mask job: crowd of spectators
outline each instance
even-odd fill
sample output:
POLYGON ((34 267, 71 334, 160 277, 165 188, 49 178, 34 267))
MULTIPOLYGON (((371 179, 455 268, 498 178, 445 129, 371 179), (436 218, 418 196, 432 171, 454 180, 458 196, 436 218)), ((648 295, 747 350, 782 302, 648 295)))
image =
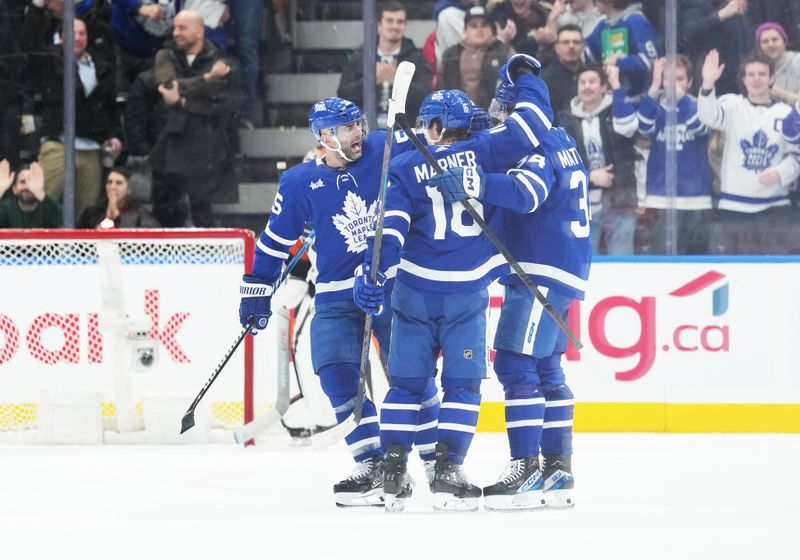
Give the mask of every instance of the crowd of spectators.
MULTIPOLYGON (((678 5, 678 52, 675 68, 668 68, 665 57, 665 2, 657 0, 439 0, 431 4, 436 27, 423 45, 406 36, 408 10, 401 1, 379 2, 375 82, 379 127, 384 121, 397 63, 409 59, 418 67, 406 105, 410 117, 432 88, 462 89, 479 106, 488 109, 496 83, 496 71, 510 53, 525 52, 542 60, 557 124, 573 135, 590 172, 595 251, 600 254, 660 254, 667 250, 667 208, 677 208, 677 253, 684 254, 800 253, 800 220, 796 205, 800 158, 797 145, 781 135, 781 123, 800 99, 800 3, 795 0, 679 0, 678 5), (677 138, 675 185, 667 184, 667 101, 664 87, 669 76, 676 78, 677 138)), ((107 219, 116 223, 157 224, 169 227, 212 225, 211 202, 232 200, 238 195, 231 164, 237 148, 236 126, 251 126, 258 99, 258 40, 265 0, 75 0, 77 143, 76 214, 87 227, 107 219), (129 161, 147 169, 152 183, 152 199, 143 202, 108 184, 127 184, 128 170, 111 168, 129 161), (142 214, 141 202, 152 204, 152 214, 142 214)), ((3 209, 14 196, 22 213, 43 215, 60 201, 63 187, 63 152, 61 49, 63 0, 0 0, 0 159, 8 160, 9 172, 0 167, 0 187, 16 168, 18 178, 4 188, 3 209), (19 131, 31 131, 30 91, 35 92, 36 127, 41 139, 35 169, 19 161, 19 131), (39 173, 43 174, 44 198, 38 188, 39 173)), ((357 49, 343 66, 337 95, 362 103, 363 49, 357 49)))

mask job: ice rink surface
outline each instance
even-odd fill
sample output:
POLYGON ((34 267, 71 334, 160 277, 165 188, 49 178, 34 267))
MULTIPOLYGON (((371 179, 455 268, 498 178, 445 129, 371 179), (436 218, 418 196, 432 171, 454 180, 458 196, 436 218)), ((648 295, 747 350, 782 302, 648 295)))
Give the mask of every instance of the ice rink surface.
MULTIPOLYGON (((332 449, 290 448, 281 440, 247 450, 233 445, 52 447, 0 445, 0 558, 50 559, 59 558, 170 560, 178 559, 293 558, 303 559, 488 558, 495 560, 539 558, 744 559, 800 558, 800 435, 576 434, 575 442, 576 509, 513 513, 434 514, 419 459, 413 456, 410 469, 418 485, 405 513, 387 514, 378 508, 345 510, 335 508, 330 487, 353 468, 343 444, 332 449)), ((465 467, 475 482, 484 486, 494 481, 507 460, 505 435, 478 433, 465 467)))

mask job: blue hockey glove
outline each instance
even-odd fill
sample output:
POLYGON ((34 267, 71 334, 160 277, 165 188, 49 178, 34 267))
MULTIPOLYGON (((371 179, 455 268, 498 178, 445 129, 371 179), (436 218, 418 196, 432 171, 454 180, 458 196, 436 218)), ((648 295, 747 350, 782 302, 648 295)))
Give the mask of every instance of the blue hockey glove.
POLYGON ((475 131, 489 129, 493 127, 493 122, 487 111, 480 107, 474 105, 473 110, 473 114, 470 126, 471 130, 475 131))
POLYGON ((377 283, 371 283, 370 265, 360 265, 355 271, 355 279, 353 291, 353 297, 356 304, 363 312, 375 316, 379 316, 383 312, 384 306, 384 291, 383 286, 386 280, 385 276, 379 272, 377 278, 377 283))
POLYGON ((484 175, 480 166, 475 167, 457 167, 446 170, 443 174, 434 175, 429 181, 429 185, 435 186, 441 192, 445 202, 450 203, 456 202, 468 198, 475 198, 480 200, 483 196, 484 192, 484 175))
POLYGON ((514 85, 519 76, 524 73, 533 74, 538 76, 541 72, 541 64, 535 57, 525 54, 517 54, 510 57, 506 63, 501 68, 499 72, 499 77, 501 81, 514 85))
POLYGON ((266 329, 271 313, 271 296, 274 288, 259 278, 246 274, 243 277, 240 287, 240 296, 241 298, 239 310, 240 322, 243 327, 247 326, 253 317, 254 321, 251 333, 255 335, 260 331, 266 329))

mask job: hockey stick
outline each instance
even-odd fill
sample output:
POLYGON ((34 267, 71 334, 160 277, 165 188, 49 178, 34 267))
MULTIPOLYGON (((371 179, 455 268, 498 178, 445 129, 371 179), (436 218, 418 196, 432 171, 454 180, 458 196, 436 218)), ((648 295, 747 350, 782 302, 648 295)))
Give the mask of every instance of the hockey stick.
MULTIPOLYGON (((238 336, 235 342, 228 351, 209 379, 206 382, 182 418, 181 429, 181 434, 185 433, 195 425, 194 413, 197 406, 223 369, 255 323, 253 318, 238 336)), ((303 245, 298 252, 290 261, 274 286, 273 294, 286 279, 291 271, 311 244, 312 244, 316 233, 312 231, 307 237, 303 245)))
MULTIPOLYGON (((387 125, 381 172, 381 180, 378 201, 378 212, 370 273, 370 278, 372 285, 377 282, 384 217, 384 207, 388 177, 388 170, 394 135, 395 118, 404 114, 407 94, 415 71, 415 64, 404 60, 398 66, 396 73, 388 108, 387 125)), ((362 416, 366 382, 366 374, 371 336, 372 315, 368 313, 365 316, 365 324, 360 363, 359 382, 353 412, 339 424, 331 429, 312 436, 312 445, 323 448, 332 445, 345 437, 358 426, 362 416)))
MULTIPOLYGON (((485 222, 478 212, 466 199, 461 199, 461 204, 486 236, 502 255, 513 270, 560 328, 579 351, 583 346, 577 337, 556 311, 501 241, 485 222)), ((425 158, 428 163, 437 173, 442 174, 444 170, 439 163, 421 142, 411 128, 404 114, 399 114, 396 119, 415 147, 425 158)))

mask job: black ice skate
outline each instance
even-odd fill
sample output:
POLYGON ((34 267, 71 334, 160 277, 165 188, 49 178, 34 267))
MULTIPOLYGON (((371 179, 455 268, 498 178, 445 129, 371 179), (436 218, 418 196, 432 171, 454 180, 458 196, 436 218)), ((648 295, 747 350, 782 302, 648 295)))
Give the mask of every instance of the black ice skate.
POLYGON ((543 493, 548 507, 555 508, 570 508, 574 507, 573 493, 574 483, 574 479, 571 472, 571 455, 543 455, 543 493))
POLYGON ((387 449, 386 458, 383 475, 383 493, 385 501, 385 507, 387 512, 398 512, 404 510, 406 501, 412 494, 414 482, 407 472, 407 454, 405 450, 401 445, 395 444, 389 444, 387 449))
POLYGON ((383 459, 379 456, 374 456, 357 463, 353 472, 349 477, 334 485, 335 503, 339 507, 383 506, 382 474, 383 468, 383 459))
POLYGON ((482 493, 481 489, 468 481, 462 466, 447 458, 449 450, 447 444, 439 443, 436 447, 436 458, 434 478, 430 488, 434 494, 434 509, 438 511, 458 512, 465 511, 476 511, 478 507, 478 502, 482 493))
POLYGON ((532 510, 546 505, 543 494, 543 479, 539 464, 538 457, 531 456, 518 459, 512 459, 497 482, 483 489, 484 501, 485 510, 502 511, 532 510))

